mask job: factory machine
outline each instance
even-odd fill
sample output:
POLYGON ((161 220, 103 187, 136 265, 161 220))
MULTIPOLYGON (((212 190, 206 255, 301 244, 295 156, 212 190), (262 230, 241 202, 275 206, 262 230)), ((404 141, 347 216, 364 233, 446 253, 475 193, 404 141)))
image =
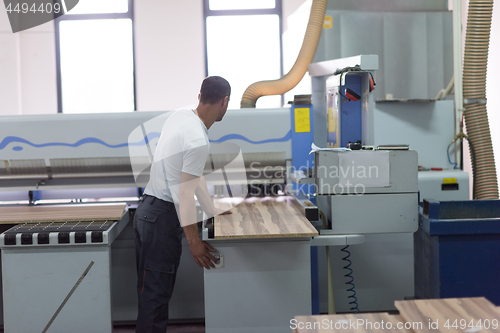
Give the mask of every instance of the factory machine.
MULTIPOLYGON (((392 309, 394 300, 413 295, 413 254, 412 233, 416 230, 418 197, 432 197, 440 200, 461 199, 469 193, 466 173, 452 170, 443 172, 417 171, 417 165, 438 166, 445 168, 449 165, 443 151, 453 136, 453 101, 439 101, 416 104, 375 103, 373 90, 379 61, 377 55, 365 55, 310 64, 309 71, 313 85, 312 101, 296 99, 290 108, 228 110, 223 122, 214 124, 209 133, 212 167, 220 162, 223 177, 209 181, 209 188, 215 199, 231 196, 274 196, 293 193, 302 213, 319 229, 319 236, 308 233, 285 242, 263 242, 271 249, 278 244, 284 245, 276 253, 292 253, 285 247, 298 244, 307 267, 312 266, 312 276, 301 267, 299 276, 312 291, 312 299, 303 291, 302 300, 316 312, 325 312, 326 269, 324 251, 317 251, 316 246, 351 246, 350 253, 360 308, 367 311, 392 309), (239 155, 242 163, 238 168, 223 168, 239 155), (309 155, 313 141, 321 148, 309 155), (315 221, 325 220, 325 227, 315 221), (437 149, 428 149, 430 142, 437 149), (351 150, 342 149, 349 145, 351 150)), ((66 114, 4 117, 0 123, 0 200, 3 208, 84 206, 90 204, 125 203, 127 209, 105 246, 109 251, 108 270, 102 273, 110 279, 109 293, 112 322, 131 322, 136 317, 134 232, 130 220, 148 178, 148 171, 163 124, 172 112, 135 112, 108 114, 66 114)), ((207 296, 211 310, 219 302, 214 287, 207 295, 206 284, 219 282, 224 269, 206 275, 191 259, 187 242, 183 239, 183 251, 176 288, 169 307, 172 320, 197 320, 206 316, 207 296)), ((2 240, 5 253, 20 251, 28 257, 48 248, 38 240, 39 231, 32 231, 33 244, 22 243, 25 232, 11 224, 4 224, 2 240), (8 243, 13 237, 17 240, 15 246, 8 243)), ((333 281, 338 311, 349 311, 351 307, 343 270, 334 268, 333 281)), ((68 254, 80 248, 92 249, 93 243, 77 244, 76 231, 68 230, 70 242, 58 245, 59 235, 49 233, 50 243, 59 252, 68 254)), ((16 260, 14 255, 4 265, 4 282, 29 273, 29 268, 14 270, 10 268, 16 260)), ((4 304, 4 314, 12 313, 12 306, 20 306, 29 299, 26 295, 4 304)), ((45 293, 58 279, 46 279, 47 287, 29 292, 38 298, 51 297, 45 293)), ((337 268, 345 266, 341 252, 332 249, 332 265, 337 268)), ((219 242, 221 246, 249 244, 249 241, 219 242)), ((9 285, 3 285, 4 295, 12 295, 9 285)), ((58 319, 73 315, 61 310, 58 319)), ((220 330, 224 323, 211 324, 220 330)), ((269 330, 276 329, 270 318, 269 330)), ((205 229, 205 240, 212 239, 205 229)), ((232 263, 226 261, 226 273, 232 263)), ((63 278, 66 273, 63 269, 58 275, 63 278)), ((51 257, 41 256, 50 262, 51 257)), ((290 315, 284 310, 282 316, 290 315)))
POLYGON ((70 330, 74 332, 112 332, 111 311, 111 247, 114 241, 130 221, 129 211, 124 212, 126 204, 92 204, 94 205, 52 206, 21 206, 1 207, 3 224, 16 224, 0 236, 0 246, 2 250, 2 269, 4 316, 4 330, 8 332, 62 332, 70 330))
MULTIPOLYGON (((296 180, 302 184, 315 183, 317 204, 328 224, 320 231, 321 235, 350 235, 346 242, 338 245, 354 245, 342 251, 330 249, 329 254, 333 269, 332 273, 337 311, 357 311, 376 311, 393 309, 393 300, 413 296, 413 233, 418 227, 417 204, 423 198, 436 197, 440 200, 467 200, 469 194, 468 173, 453 169, 446 156, 448 145, 454 137, 454 114, 453 101, 376 99, 377 87, 375 82, 379 66, 378 55, 361 55, 341 59, 322 61, 309 65, 309 73, 312 80, 315 126, 314 141, 319 146, 328 148, 315 151, 315 171, 310 175, 296 180), (354 149, 348 153, 338 148, 350 146, 354 149), (352 270, 334 269, 347 266, 352 270), (369 175, 370 168, 379 171, 369 175), (349 275, 353 280, 345 279, 344 274, 349 275), (436 167, 437 171, 430 171, 431 167, 436 167), (356 302, 348 304, 345 299, 356 302)), ((327 303, 325 289, 328 284, 326 277, 325 265, 319 265, 320 312, 325 312, 327 303)), ((318 251, 319 262, 326 262, 325 251, 318 251)))
MULTIPOLYGON (((439 145, 454 133, 415 126, 410 105, 408 111, 394 111, 391 104, 375 106, 371 83, 378 67, 378 56, 368 55, 313 64, 308 68, 314 84, 313 101, 325 99, 325 105, 312 106, 310 101, 295 101, 291 108, 228 110, 223 122, 214 124, 209 133, 212 162, 232 160, 241 155, 243 166, 238 170, 208 184, 214 198, 240 195, 274 196, 286 193, 295 195, 304 215, 312 222, 325 219, 326 228, 317 223, 320 236, 308 234, 294 239, 313 274, 306 273, 301 265, 299 274, 312 291, 312 300, 303 293, 304 304, 324 313, 326 278, 324 251, 308 252, 310 246, 351 246, 351 259, 357 281, 358 299, 366 311, 392 309, 393 300, 413 295, 412 241, 405 238, 417 229, 418 191, 420 187, 435 197, 441 193, 454 195, 469 191, 462 173, 451 171, 439 175, 417 172, 417 165, 441 159, 440 153, 424 149, 430 139, 439 145), (361 69, 334 75, 337 70, 357 66, 361 69), (309 154, 313 142, 324 148, 309 154), (401 264, 404 268, 396 273, 391 267, 401 264), (352 150, 340 152, 348 143, 352 150), (420 136, 416 140, 405 134, 420 136), (319 92, 324 97, 314 99, 319 92), (233 182, 227 187, 227 178, 233 182), (390 117, 397 112, 399 117, 390 117)), ((15 116, 3 117, 0 127, 0 157, 0 199, 3 207, 85 206, 89 204, 126 203, 127 211, 106 246, 109 250, 108 275, 110 280, 109 293, 112 322, 132 322, 136 317, 134 231, 129 221, 148 178, 148 170, 162 126, 172 112, 135 112, 110 114, 15 116)), ((193 320, 205 318, 206 296, 212 309, 218 301, 213 292, 206 295, 206 284, 220 279, 223 269, 206 276, 190 257, 185 239, 177 284, 169 307, 172 320, 193 320)), ((23 256, 34 256, 48 248, 38 242, 38 230, 33 244, 24 244, 21 239, 26 232, 11 228, 13 224, 6 224, 2 247, 7 252, 24 251, 23 256), (14 246, 7 243, 14 232, 18 240, 14 246)), ((334 269, 334 286, 338 311, 349 311, 351 304, 341 269, 334 269)), ((423 107, 423 113, 447 122, 453 116, 452 103, 441 101, 423 107)), ((76 244, 76 233, 69 230, 70 242, 59 246, 53 235, 49 236, 58 252, 69 254, 79 248, 91 248, 96 244, 76 244)), ((5 282, 30 273, 30 268, 12 270, 15 256, 9 258, 4 267, 5 282)), ((28 301, 29 297, 25 295, 4 303, 4 315, 28 301)), ((43 280, 47 285, 29 293, 39 298, 52 297, 45 292, 58 279, 43 280)), ((333 267, 344 267, 340 251, 331 250, 333 267)), ((9 285, 3 285, 4 295, 12 295, 9 285)), ((75 315, 60 310, 59 318, 75 315)), ((270 248, 284 243, 266 242, 270 248)), ((275 253, 290 253, 282 248, 275 253)), ((44 260, 53 261, 50 256, 42 256, 44 260)), ((58 277, 64 277, 66 272, 61 270, 58 277)))
MULTIPOLYGON (((152 159, 163 123, 172 112, 136 112, 109 114, 66 114, 3 117, 0 126, 0 149, 2 162, 0 166, 1 209, 32 209, 76 207, 114 203, 125 203, 126 211, 122 218, 116 218, 111 226, 113 231, 104 244, 92 242, 92 229, 89 236, 78 229, 85 222, 76 209, 71 218, 61 222, 57 216, 24 220, 31 225, 15 227, 22 218, 6 221, 3 225, 2 250, 8 258, 4 263, 4 320, 14 326, 22 318, 11 315, 33 298, 39 300, 54 297, 54 302, 35 326, 43 330, 85 269, 61 263, 56 270, 57 255, 41 255, 46 252, 56 252, 69 259, 77 252, 91 252, 98 248, 109 251, 108 262, 100 262, 101 279, 110 279, 108 295, 111 308, 110 313, 102 313, 114 322, 134 322, 137 314, 134 235, 131 219, 136 205, 148 178, 148 165, 152 159), (35 290, 12 286, 12 280, 34 279, 33 265, 45 267, 43 277, 35 290), (40 243, 39 234, 48 235, 50 244, 40 243), (67 229, 52 224, 50 229, 42 229, 56 220, 67 229), (68 236, 70 241, 60 243, 59 238, 68 236), (31 237, 32 244, 24 243, 25 237, 31 237), (66 278, 71 286, 59 285, 66 278), (11 254, 22 251, 23 258, 11 254), (80 244, 78 239, 84 239, 86 243, 80 244), (60 287, 57 293, 50 293, 60 287), (18 241, 9 243, 12 238, 18 241)), ((233 143, 244 160, 243 173, 246 177, 237 180, 239 186, 233 187, 233 194, 245 195, 249 191, 277 195, 285 190, 287 165, 291 165, 292 151, 292 137, 290 108, 277 109, 228 110, 223 123, 214 124, 209 133, 213 161, 224 160, 229 153, 224 145, 233 143)), ((182 257, 175 290, 169 307, 171 320, 193 320, 205 318, 203 271, 192 260, 187 242, 184 238, 182 257)), ((89 275, 79 285, 53 321, 53 328, 70 321, 73 316, 81 315, 81 311, 70 311, 72 302, 80 302, 90 309, 93 305, 92 298, 82 296, 86 281, 96 281, 89 275)), ((214 197, 221 197, 226 186, 216 182, 209 186, 214 197)), ((230 179, 236 174, 227 173, 230 179)), ((37 307, 30 303, 35 312, 37 307)), ((95 266, 90 272, 97 271, 95 266)))
MULTIPOLYGON (((293 193, 310 221, 326 221, 316 223, 320 236, 303 235, 281 243, 263 242, 268 249, 278 244, 275 252, 252 252, 252 241, 218 239, 222 267, 206 275, 192 260, 185 239, 176 288, 169 307, 171 319, 190 320, 205 318, 205 296, 214 311, 214 305, 230 304, 237 310, 241 303, 228 303, 231 292, 216 284, 218 280, 225 283, 245 270, 263 271, 263 275, 249 275, 255 282, 273 275, 273 268, 265 266, 266 262, 279 262, 279 256, 293 253, 303 259, 295 272, 313 292, 310 300, 303 289, 299 289, 303 304, 311 304, 313 313, 327 313, 327 258, 322 246, 329 245, 336 309, 340 312, 353 311, 353 291, 361 311, 393 311, 394 300, 414 296, 413 234, 418 201, 428 197, 438 200, 468 200, 469 184, 467 173, 455 169, 446 155, 448 146, 454 137, 455 112, 452 100, 433 100, 435 94, 447 84, 453 73, 452 16, 445 1, 377 4, 377 11, 364 3, 330 1, 325 14, 331 25, 325 24, 309 73, 312 85, 312 101, 295 101, 291 108, 228 110, 223 122, 215 124, 209 131, 213 161, 230 161, 241 152, 246 179, 241 179, 241 169, 215 179, 209 187, 215 199, 223 199, 230 195, 276 196, 284 192, 293 193), (346 250, 347 244, 353 284, 346 284, 346 250), (312 141, 322 149, 309 155, 312 141), (336 151, 350 143, 357 150, 336 151), (304 268, 309 264, 312 274, 308 278, 304 268), (253 259, 232 266, 244 257, 253 259), (227 143, 237 145, 227 153, 227 143), (249 245, 241 252, 234 246, 249 245), (208 292, 205 283, 215 283, 208 292), (358 66, 359 70, 341 71, 358 66), (308 264, 307 250, 312 253, 308 264), (228 188, 227 179, 233 180, 228 188)), ((171 112, 136 112, 132 113, 3 117, 0 123, 0 198, 3 207, 85 206, 89 204, 126 203, 126 214, 116 220, 107 243, 93 245, 91 234, 89 245, 76 244, 76 231, 68 231, 70 242, 58 245, 59 234, 49 231, 50 244, 59 253, 96 247, 104 251, 110 250, 109 270, 98 270, 110 276, 111 319, 116 322, 134 321, 136 313, 134 235, 129 216, 142 193, 162 125, 171 112)), ((4 226, 3 251, 21 251, 24 257, 52 248, 38 242, 39 229, 26 232, 10 224, 4 226), (33 244, 22 244, 31 232, 33 244), (16 246, 4 243, 15 238, 16 246)), ((212 313, 214 319, 206 327, 231 331, 231 321, 212 313)), ((289 28, 283 40, 302 42, 302 30, 295 37, 289 28)), ((268 316, 266 321, 261 318, 246 318, 251 322, 265 322, 271 330, 276 326, 268 316)), ((27 275, 31 270, 19 268, 7 276, 10 282, 18 274, 27 275)), ((203 238, 213 242, 210 227, 205 224, 203 238)), ((86 282, 86 277, 65 305, 78 298, 78 290, 86 282)), ((308 18, 310 11, 306 10, 289 19, 308 18)), ((22 260, 10 256, 5 269, 22 260)), ((70 315, 63 308, 53 322, 70 315)), ((19 306, 30 298, 13 297, 19 306)), ((233 315, 232 324, 241 323, 244 318, 233 315)), ((295 307, 295 315, 306 314, 304 309, 295 307)), ((292 268, 283 259, 283 272, 292 268)), ((240 287, 239 297, 250 290, 240 287)), ((260 292, 253 299, 266 300, 260 292)), ((43 293, 47 287, 29 293, 43 293)), ((84 273, 77 269, 76 279, 84 273)), ((56 294, 63 298, 69 291, 56 294)), ((284 317, 290 308, 279 313, 284 317)))
POLYGON ((372 72, 378 69, 378 55, 369 55, 331 61, 325 67, 319 68, 322 64, 312 64, 310 70, 315 74, 326 74, 334 68, 333 75, 326 80, 327 102, 327 145, 330 149, 315 151, 314 175, 317 195, 323 200, 322 211, 332 226, 323 232, 333 234, 369 234, 373 233, 414 232, 417 227, 417 214, 415 210, 417 199, 417 152, 409 150, 408 145, 392 144, 373 146, 373 97, 369 94, 374 90, 375 84, 372 72), (343 147, 349 147, 351 151, 343 151, 343 147))

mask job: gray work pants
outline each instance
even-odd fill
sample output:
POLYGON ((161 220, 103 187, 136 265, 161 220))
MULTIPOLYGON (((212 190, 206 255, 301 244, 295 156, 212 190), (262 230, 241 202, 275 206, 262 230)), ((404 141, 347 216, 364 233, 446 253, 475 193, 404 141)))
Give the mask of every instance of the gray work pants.
POLYGON ((176 211, 173 203, 161 200, 153 196, 145 195, 142 199, 135 213, 133 222, 135 233, 137 276, 138 277, 137 290, 139 307, 136 328, 136 333, 149 333, 166 332, 168 321, 168 305, 174 286, 182 249, 181 241, 183 229, 180 225, 176 211))

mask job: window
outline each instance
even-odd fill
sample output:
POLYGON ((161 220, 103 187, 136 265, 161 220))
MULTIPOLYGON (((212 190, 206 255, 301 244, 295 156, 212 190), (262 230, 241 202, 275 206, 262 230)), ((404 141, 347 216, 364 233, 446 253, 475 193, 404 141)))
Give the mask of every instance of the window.
POLYGON ((246 9, 273 9, 276 7, 275 0, 209 0, 209 10, 225 10, 246 9))
MULTIPOLYGON (((281 34, 282 36, 281 0, 204 0, 206 43, 206 65, 207 75, 218 75, 227 79, 231 85, 232 90, 229 108, 236 109, 240 107, 241 98, 246 88, 251 84, 257 81, 279 79, 282 75, 281 34)), ((271 108, 280 107, 283 103, 283 96, 266 96, 258 99, 257 108, 271 108)))
POLYGON ((69 113, 123 112, 135 110, 133 32, 133 11, 132 0, 86 0, 79 1, 75 8, 68 13, 55 20, 57 73, 58 87, 58 112, 69 113))

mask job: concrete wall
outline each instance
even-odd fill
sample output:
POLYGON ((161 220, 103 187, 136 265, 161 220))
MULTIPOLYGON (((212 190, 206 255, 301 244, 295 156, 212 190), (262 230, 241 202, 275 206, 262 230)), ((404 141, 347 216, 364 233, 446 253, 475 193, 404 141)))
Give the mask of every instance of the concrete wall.
POLYGON ((36 114, 57 112, 56 68, 55 59, 55 50, 54 27, 52 22, 21 32, 13 34, 8 19, 5 7, 1 6, 0 13, 0 115, 36 114))
POLYGON ((135 52, 136 88, 137 110, 142 111, 156 111, 177 109, 197 102, 197 96, 201 81, 205 75, 204 37, 203 14, 202 1, 198 0, 179 1, 171 0, 152 0, 148 1, 135 1, 135 52))

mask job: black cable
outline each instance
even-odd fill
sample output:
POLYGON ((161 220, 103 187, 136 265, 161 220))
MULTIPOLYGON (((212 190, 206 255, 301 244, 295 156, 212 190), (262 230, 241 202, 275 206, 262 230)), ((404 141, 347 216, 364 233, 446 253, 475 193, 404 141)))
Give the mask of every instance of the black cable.
POLYGON ((376 83, 371 72, 360 69, 362 68, 358 65, 353 66, 355 67, 346 67, 342 69, 338 69, 334 72, 334 76, 335 75, 341 74, 340 81, 340 85, 342 82, 342 76, 347 73, 350 72, 367 72, 370 76, 373 82, 373 86, 377 85, 376 84, 376 83))
POLYGON ((339 94, 340 95, 344 98, 348 100, 346 101, 350 101, 350 99, 348 98, 340 92, 340 88, 338 92, 339 94))
POLYGON ((464 162, 463 153, 463 139, 461 139, 460 142, 460 169, 463 170, 463 160, 464 162))
POLYGON ((351 286, 350 288, 345 291, 349 292, 353 293, 347 297, 349 298, 347 299, 351 299, 353 300, 349 302, 350 308, 350 310, 354 310, 356 314, 360 312, 358 306, 354 282, 354 278, 352 275, 353 271, 350 267, 352 263, 353 262, 349 259, 350 255, 350 252, 346 249, 350 246, 348 245, 347 245, 341 249, 341 253, 342 252, 346 253, 346 256, 341 259, 346 262, 347 262, 347 265, 343 267, 344 269, 348 271, 349 272, 343 276, 351 279, 345 283, 346 285, 351 286))
POLYGON ((453 165, 453 169, 457 169, 457 164, 459 163, 455 162, 451 162, 450 155, 450 150, 449 150, 452 145, 453 145, 455 141, 454 141, 450 143, 447 148, 447 156, 449 163, 453 165))

